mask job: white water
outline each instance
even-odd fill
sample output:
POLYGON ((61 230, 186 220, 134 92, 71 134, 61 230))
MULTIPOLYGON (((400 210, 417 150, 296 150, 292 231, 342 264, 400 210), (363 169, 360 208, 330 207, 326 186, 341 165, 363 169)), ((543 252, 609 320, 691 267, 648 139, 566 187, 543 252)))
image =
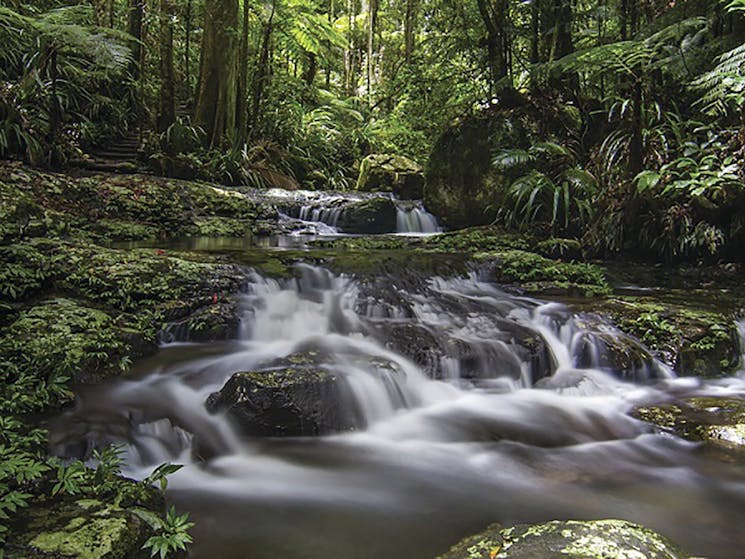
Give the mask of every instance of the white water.
POLYGON ((431 234, 438 233, 442 231, 437 222, 436 218, 425 210, 421 204, 413 205, 397 204, 397 233, 406 234, 431 234))
POLYGON ((421 202, 400 201, 389 195, 352 192, 334 192, 272 189, 266 192, 265 198, 276 200, 279 206, 284 208, 279 215, 285 222, 297 219, 296 235, 333 235, 342 232, 339 226, 339 222, 345 210, 354 204, 373 198, 390 198, 395 203, 396 219, 396 230, 387 233, 418 235, 442 232, 435 217, 425 210, 421 202))
POLYGON ((675 378, 649 358, 624 373, 607 366, 602 339, 622 336, 606 323, 591 324, 562 305, 511 296, 479 278, 441 279, 387 286, 384 292, 319 268, 300 265, 297 279, 279 282, 253 275, 242 302, 245 309, 241 339, 226 344, 171 344, 134 379, 91 389, 82 396, 80 406, 51 430, 57 449, 76 447, 82 437, 93 443, 129 440, 128 473, 141 478, 164 460, 188 465, 170 479, 171 496, 197 519, 195 557, 312 558, 342 557, 351 559, 433 557, 462 536, 494 521, 510 522, 579 517, 622 517, 646 524, 715 557, 726 557, 744 541, 738 530, 745 508, 745 482, 742 475, 717 477, 693 452, 695 445, 675 438, 651 434, 649 427, 625 413, 638 403, 715 390, 721 394, 745 392, 745 381, 714 384, 675 378), (347 405, 364 417, 362 430, 316 438, 246 440, 221 414, 208 414, 203 402, 236 372, 250 370, 308 348, 319 352, 327 368, 341 376, 349 388, 347 405), (411 346, 427 338, 429 370, 417 365, 411 346), (420 329, 418 337, 403 340, 394 332, 402 326, 420 329), (664 379, 656 386, 624 382, 623 378, 664 379), (532 345, 544 346, 550 358, 537 360, 532 345))

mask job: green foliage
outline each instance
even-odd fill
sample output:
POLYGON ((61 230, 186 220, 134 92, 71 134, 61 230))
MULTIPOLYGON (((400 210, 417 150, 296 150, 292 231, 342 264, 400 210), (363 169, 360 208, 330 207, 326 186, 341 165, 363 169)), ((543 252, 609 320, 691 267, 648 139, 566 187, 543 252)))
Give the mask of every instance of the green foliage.
POLYGON ((158 466, 148 477, 143 480, 144 484, 149 485, 158 484, 161 492, 165 492, 168 484, 167 476, 172 475, 184 467, 184 466, 167 463, 165 463, 158 466))
POLYGON ((177 515, 174 507, 171 507, 166 516, 165 520, 161 520, 157 530, 157 534, 149 538, 143 545, 143 549, 150 550, 151 557, 159 556, 162 559, 174 555, 180 551, 186 551, 188 544, 192 542, 192 538, 188 532, 195 524, 188 520, 189 514, 177 515))
POLYGON ((79 5, 58 8, 29 18, 8 8, 0 7, 0 39, 5 46, 0 80, 4 80, 0 89, 0 156, 19 155, 34 163, 58 163, 67 160, 77 144, 100 139, 125 128, 128 110, 126 93, 114 85, 125 80, 130 59, 125 36, 115 31, 91 26, 92 9, 79 5))
POLYGON ((593 219, 593 201, 597 191, 596 179, 588 171, 573 165, 575 157, 566 147, 554 142, 536 142, 527 149, 512 148, 499 150, 492 158, 492 168, 512 178, 500 210, 500 217, 506 225, 526 232, 539 223, 550 223, 551 234, 571 234, 579 231, 593 219))

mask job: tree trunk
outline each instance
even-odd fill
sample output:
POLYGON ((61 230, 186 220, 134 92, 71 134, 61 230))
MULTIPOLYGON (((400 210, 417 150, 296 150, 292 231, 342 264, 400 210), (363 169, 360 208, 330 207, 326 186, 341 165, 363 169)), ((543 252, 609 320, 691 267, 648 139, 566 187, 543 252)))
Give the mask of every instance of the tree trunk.
POLYGON ((307 59, 307 64, 305 70, 303 74, 303 79, 308 86, 312 86, 315 80, 316 75, 318 70, 318 66, 317 57, 314 53, 306 53, 307 59))
POLYGON ((274 15, 275 15, 274 5, 272 5, 272 11, 268 21, 264 29, 254 83, 250 120, 251 127, 254 128, 258 122, 261 102, 265 85, 270 75, 271 70, 269 66, 274 15))
POLYGON ((508 0, 499 0, 498 5, 492 4, 490 0, 478 0, 479 11, 487 32, 486 42, 487 54, 487 63, 489 67, 491 89, 499 81, 507 76, 509 72, 507 61, 507 54, 505 50, 508 44, 505 25, 508 12, 508 0))
POLYGON ((540 18, 541 14, 540 5, 540 0, 531 0, 531 48, 530 61, 533 65, 539 62, 540 28, 540 18))
POLYGON ((160 0, 160 30, 159 47, 160 59, 159 63, 161 84, 159 97, 158 132, 165 132, 175 121, 175 84, 173 58, 173 20, 174 14, 172 0, 160 0))
POLYGON ((368 32, 367 55, 367 69, 366 73, 367 91, 368 102, 372 105, 372 91, 374 68, 373 56, 374 50, 376 27, 377 29, 378 0, 368 0, 368 32))
POLYGON ((206 0, 201 59, 200 84, 195 111, 195 123, 205 131, 205 143, 212 148, 226 141, 235 141, 235 130, 237 54, 238 6, 237 0, 206 0))
POLYGON ((238 137, 241 142, 247 140, 248 114, 248 56, 249 34, 249 19, 250 11, 249 0, 243 0, 243 17, 242 30, 238 62, 239 66, 238 77, 237 108, 237 119, 238 137))
POLYGON ((141 71, 143 18, 144 12, 144 0, 129 0, 127 33, 133 38, 129 44, 131 52, 132 62, 130 68, 131 75, 136 82, 140 77, 141 71))
POLYGON ((184 70, 185 80, 187 88, 191 88, 191 45, 192 23, 192 0, 187 0, 185 16, 185 41, 184 64, 184 70))
POLYGON ((404 57, 407 64, 411 62, 411 58, 413 54, 415 46, 418 5, 418 0, 407 0, 406 5, 404 36, 405 43, 404 48, 404 57))
POLYGON ((640 80, 637 79, 634 84, 632 93, 633 99, 633 108, 631 136, 629 151, 629 171, 632 178, 639 174, 643 169, 643 159, 644 155, 642 141, 643 111, 642 88, 640 80))

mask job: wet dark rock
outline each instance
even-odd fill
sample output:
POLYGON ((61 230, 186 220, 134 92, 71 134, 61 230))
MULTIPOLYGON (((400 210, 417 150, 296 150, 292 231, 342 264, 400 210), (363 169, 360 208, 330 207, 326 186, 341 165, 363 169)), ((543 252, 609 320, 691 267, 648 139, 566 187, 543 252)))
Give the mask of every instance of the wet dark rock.
POLYGON ((397 231, 397 209, 395 203, 389 197, 375 197, 348 205, 341 214, 337 223, 341 230, 347 233, 366 234, 378 234, 391 233, 397 231))
POLYGON ((356 190, 368 192, 387 192, 392 193, 402 200, 420 199, 423 197, 424 183, 423 168, 413 161, 400 155, 382 154, 372 154, 363 159, 360 165, 360 172, 356 186, 356 190))
POLYGON ((480 534, 464 539, 438 559, 554 559, 558 557, 573 559, 628 559, 634 557, 650 559, 685 559, 689 557, 672 542, 660 534, 636 524, 621 520, 569 521, 552 521, 533 525, 523 524, 503 529, 496 523, 480 534))
POLYGON ((310 351, 298 353, 272 363, 262 370, 235 373, 220 391, 212 394, 205 403, 210 412, 225 411, 242 433, 253 436, 311 436, 355 429, 362 426, 362 421, 348 405, 347 388, 341 376, 325 367, 321 353, 310 351))
POLYGON ((159 334, 159 340, 166 343, 175 342, 205 342, 232 339, 237 337, 240 325, 238 302, 229 299, 203 307, 186 318, 167 324, 159 334))
POLYGON ((653 424, 663 430, 689 440, 703 442, 708 446, 724 450, 736 451, 740 455, 745 452, 745 399, 714 397, 695 397, 672 403, 637 408, 631 413, 634 417, 653 424))
POLYGON ((575 318, 578 325, 583 328, 586 332, 578 343, 579 346, 575 354, 577 368, 595 368, 603 370, 623 380, 632 380, 638 382, 642 382, 669 376, 667 372, 660 367, 648 350, 633 337, 626 335, 600 316, 592 314, 583 314, 575 318))

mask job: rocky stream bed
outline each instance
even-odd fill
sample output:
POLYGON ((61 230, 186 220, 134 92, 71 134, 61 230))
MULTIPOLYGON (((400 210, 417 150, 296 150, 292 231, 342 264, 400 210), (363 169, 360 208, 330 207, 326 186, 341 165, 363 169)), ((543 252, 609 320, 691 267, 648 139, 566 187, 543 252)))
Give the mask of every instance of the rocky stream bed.
MULTIPOLYGON (((401 202, 388 194, 259 193, 142 176, 62 176, 5 163, 0 169, 2 212, 0 342, 5 398, 13 398, 20 369, 41 386, 62 373, 70 383, 40 408, 15 418, 48 431, 48 452, 66 459, 87 459, 108 444, 124 444, 122 475, 140 481, 164 461, 186 465, 171 477, 166 497, 195 520, 193 557, 377 558, 660 557, 737 557, 745 541, 739 528, 745 518, 745 420, 741 310, 745 304, 745 277, 738 265, 672 268, 632 263, 582 261, 580 247, 569 241, 518 236, 490 226, 439 234, 433 217, 416 201, 401 202)), ((165 511, 162 497, 137 481, 98 496, 48 494, 56 481, 52 472, 35 487, 39 496, 9 521, 8 556, 43 557, 134 557, 165 511)))

